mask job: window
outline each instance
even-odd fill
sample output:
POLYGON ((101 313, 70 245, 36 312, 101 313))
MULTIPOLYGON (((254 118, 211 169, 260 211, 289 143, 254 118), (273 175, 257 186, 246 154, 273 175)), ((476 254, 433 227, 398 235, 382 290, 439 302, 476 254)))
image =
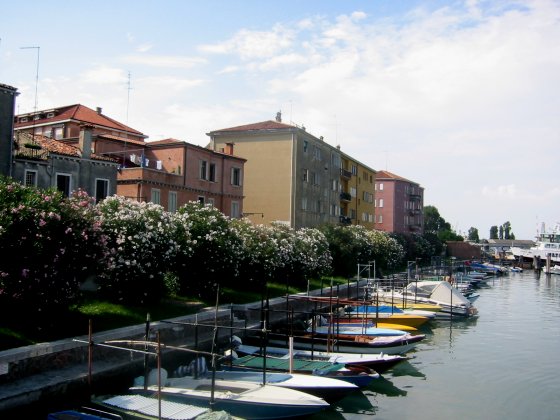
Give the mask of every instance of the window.
POLYGON ((56 178, 56 184, 57 190, 63 192, 64 196, 68 197, 70 196, 71 186, 71 176, 68 174, 57 173, 56 178))
POLYGON ((384 205, 384 200, 385 199, 381 198, 379 199, 379 203, 378 203, 380 208, 382 208, 384 205))
POLYGON ((214 182, 216 182, 216 166, 214 163, 210 163, 209 170, 209 181, 214 182))
POLYGON ((368 216, 367 212, 363 212, 362 215, 362 221, 367 222, 368 218, 368 216))
POLYGON ((232 201, 231 204, 231 218, 239 218, 240 216, 240 207, 239 202, 235 201, 232 201))
POLYGON ((25 181, 24 181, 26 186, 37 186, 37 171, 33 170, 25 170, 25 181))
POLYGON ((311 177, 310 181, 312 185, 317 185, 319 184, 318 179, 318 174, 314 172, 311 172, 311 177))
POLYGON ((177 192, 173 191, 170 191, 168 194, 168 211, 171 212, 176 212, 177 210, 177 192))
POLYGON ((235 186, 241 186, 241 181, 242 183, 241 176, 241 170, 240 168, 232 167, 231 170, 231 184, 235 186))
POLYGON ((332 191, 339 191, 339 181, 337 179, 333 179, 332 182, 332 191))
POLYGON ((378 223, 383 223, 383 217, 382 215, 378 215, 378 223))
POLYGON ((314 150, 314 158, 320 161, 321 161, 321 149, 319 147, 315 147, 314 150))
POLYGON ((209 205, 213 207, 214 207, 215 203, 215 202, 214 198, 208 198, 207 201, 207 205, 209 205))
POLYGON ((151 192, 151 202, 153 202, 155 204, 160 204, 161 202, 161 191, 158 189, 152 189, 151 192))
POLYGON ((379 190, 382 191, 384 190, 384 185, 383 183, 379 183, 378 186, 379 186, 379 190))
POLYGON ((303 152, 306 153, 307 153, 308 149, 308 142, 309 141, 305 140, 303 142, 303 152))
POLYGON ((350 190, 350 194, 352 197, 356 197, 357 195, 357 189, 355 187, 351 187, 350 190))
POLYGON ((339 216, 340 214, 338 206, 334 204, 331 204, 330 209, 330 214, 333 216, 339 216))
POLYGON ((55 127, 54 130, 54 138, 58 140, 63 138, 64 131, 63 127, 55 127))
POLYGON ((341 162, 340 155, 336 154, 332 154, 331 157, 331 163, 334 168, 340 168, 341 164, 341 162))
POLYGON ((351 219, 356 219, 356 210, 354 209, 350 209, 349 215, 351 219))
POLYGON ((43 135, 46 137, 51 138, 52 134, 52 127, 48 126, 46 127, 45 127, 43 131, 43 135))
POLYGON ((205 204, 205 200, 204 196, 198 196, 197 200, 198 200, 199 203, 203 205, 205 204))
POLYGON ((199 178, 203 180, 207 180, 208 178, 207 179, 208 173, 207 175, 208 165, 207 161, 201 160, 199 162, 199 178))
POLYGON ((302 210, 307 210, 307 197, 302 197, 302 210))
POLYGON ((96 179, 95 192, 95 199, 97 203, 98 203, 108 196, 109 192, 109 180, 107 179, 96 179))
POLYGON ((358 170, 358 169, 356 165, 352 165, 351 171, 353 176, 354 175, 357 176, 358 170))
POLYGON ((304 182, 308 182, 309 180, 309 171, 307 169, 303 169, 303 171, 302 178, 304 182))

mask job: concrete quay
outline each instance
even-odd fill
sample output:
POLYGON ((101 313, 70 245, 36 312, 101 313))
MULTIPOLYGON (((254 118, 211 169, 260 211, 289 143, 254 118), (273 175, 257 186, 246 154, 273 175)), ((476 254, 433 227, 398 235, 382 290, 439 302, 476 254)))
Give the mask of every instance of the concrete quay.
MULTIPOLYGON (((132 384, 133 378, 144 373, 145 355, 137 352, 100 346, 112 340, 129 340, 144 341, 146 324, 132 326, 93 334, 92 363, 89 363, 88 335, 1 351, 0 356, 0 415, 34 405, 51 405, 57 402, 85 402, 91 395, 111 393, 113 389, 124 389, 132 384), (91 378, 88 373, 91 365, 91 378)), ((230 305, 206 309, 196 314, 164 321, 150 323, 149 341, 161 340, 162 346, 161 360, 164 367, 188 363, 193 358, 193 353, 164 348, 170 346, 207 351, 211 349, 216 324, 217 328, 217 342, 225 346, 232 334, 242 335, 245 329, 260 329, 261 301, 244 305, 230 305)), ((277 324, 287 319, 289 312, 296 318, 303 317, 302 313, 327 308, 331 302, 313 302, 303 299, 281 297, 269 300, 269 324, 277 324)), ((327 288, 312 291, 298 296, 334 296, 332 303, 336 303, 336 295, 342 299, 360 296, 364 281, 339 286, 335 289, 327 288)), ((155 356, 148 356, 149 366, 155 366, 155 356)), ((117 344, 128 349, 143 349, 142 347, 117 344)))

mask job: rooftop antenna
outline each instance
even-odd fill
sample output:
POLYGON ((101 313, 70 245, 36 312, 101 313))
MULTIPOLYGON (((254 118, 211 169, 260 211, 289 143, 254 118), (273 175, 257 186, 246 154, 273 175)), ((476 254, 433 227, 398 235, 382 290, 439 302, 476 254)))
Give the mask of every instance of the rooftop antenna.
POLYGON ((38 81, 39 69, 40 51, 40 47, 38 46, 30 46, 26 47, 20 47, 20 49, 36 49, 37 51, 36 75, 35 86, 35 91, 34 108, 34 112, 37 112, 38 108, 38 95, 37 97, 38 91, 38 81))
POLYGON ((126 122, 128 126, 129 109, 130 97, 130 91, 132 90, 131 83, 131 75, 129 70, 128 74, 127 91, 127 98, 126 117, 126 122))

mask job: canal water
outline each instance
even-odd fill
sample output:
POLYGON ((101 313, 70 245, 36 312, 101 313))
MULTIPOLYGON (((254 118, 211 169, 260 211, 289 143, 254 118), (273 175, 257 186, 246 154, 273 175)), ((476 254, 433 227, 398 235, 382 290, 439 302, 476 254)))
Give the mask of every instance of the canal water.
POLYGON ((480 314, 473 320, 436 321, 425 330, 427 337, 414 351, 407 354, 411 359, 399 365, 361 392, 351 395, 312 419, 362 419, 368 417, 378 420, 429 419, 484 419, 533 420, 560 419, 560 276, 542 274, 529 269, 521 273, 511 273, 489 280, 489 287, 479 289, 480 296, 474 303, 480 314))

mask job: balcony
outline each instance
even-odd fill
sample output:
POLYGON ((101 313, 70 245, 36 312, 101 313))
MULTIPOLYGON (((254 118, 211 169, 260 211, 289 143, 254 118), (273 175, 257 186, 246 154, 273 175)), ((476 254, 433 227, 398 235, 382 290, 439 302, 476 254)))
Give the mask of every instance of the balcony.
POLYGON ((411 224, 408 226, 410 231, 415 232, 417 232, 421 230, 421 225, 416 223, 412 224, 411 224))
POLYGON ((345 192, 341 192, 340 195, 340 200, 343 201, 349 202, 352 201, 352 197, 350 193, 345 192))
POLYGON ((351 223, 351 218, 346 216, 341 216, 343 215, 339 216, 339 223, 345 225, 350 225, 351 223))
POLYGON ((411 201, 421 201, 422 196, 419 194, 410 194, 409 196, 411 201))
POLYGON ((351 179, 352 175, 352 172, 341 168, 341 177, 347 179, 351 179))

